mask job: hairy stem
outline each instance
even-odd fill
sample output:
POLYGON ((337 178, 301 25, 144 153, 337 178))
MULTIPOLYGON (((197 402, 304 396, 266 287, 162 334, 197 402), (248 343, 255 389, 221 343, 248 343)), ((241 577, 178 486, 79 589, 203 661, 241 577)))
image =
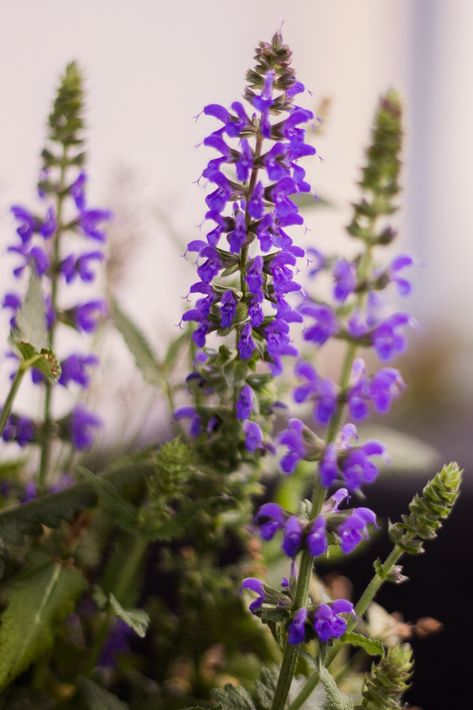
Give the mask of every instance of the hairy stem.
MULTIPOLYGON (((48 347, 54 351, 58 286, 60 254, 60 239, 62 232, 62 222, 64 201, 66 194, 66 187, 65 183, 67 163, 67 150, 64 145, 56 201, 56 213, 57 227, 53 239, 53 252, 51 266, 51 307, 54 317, 48 335, 48 347)), ((49 469, 50 453, 52 434, 52 404, 53 386, 48 380, 45 385, 44 411, 43 418, 44 424, 38 480, 40 488, 44 486, 49 469)))
MULTIPOLYGON (((399 560, 403 554, 403 550, 396 544, 382 566, 382 574, 376 572, 368 584, 355 607, 355 611, 356 617, 351 618, 348 622, 347 627, 347 631, 351 631, 356 624, 356 618, 363 615, 374 598, 394 566, 399 560)), ((320 675, 318 669, 311 674, 301 690, 287 710, 299 710, 310 696, 317 685, 319 681, 320 675)), ((338 654, 343 645, 340 641, 335 643, 327 654, 324 665, 329 666, 338 654)))

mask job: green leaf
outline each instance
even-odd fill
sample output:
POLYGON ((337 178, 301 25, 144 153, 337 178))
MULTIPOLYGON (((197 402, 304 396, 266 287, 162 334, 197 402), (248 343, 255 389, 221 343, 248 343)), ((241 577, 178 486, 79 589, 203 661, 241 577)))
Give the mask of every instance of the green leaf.
POLYGON ((131 609, 127 610, 122 607, 114 595, 110 593, 109 598, 110 605, 116 616, 126 623, 139 637, 144 638, 150 621, 149 615, 143 609, 131 609))
POLYGON ((111 310, 113 321, 116 327, 121 334, 127 347, 143 377, 149 384, 158 385, 162 384, 163 375, 156 356, 144 334, 121 308, 116 301, 112 301, 111 310))
POLYGON ((326 668, 322 667, 320 671, 320 680, 324 690, 325 696, 325 701, 323 707, 324 710, 353 710, 353 702, 341 692, 337 685, 335 680, 326 668))
POLYGON ((126 710, 130 707, 107 690, 90 679, 83 677, 79 677, 79 684, 80 692, 86 704, 85 707, 88 710, 126 710))
POLYGON ((66 567, 59 562, 49 560, 32 569, 26 570, 17 578, 8 593, 8 605, 1 618, 0 635, 0 688, 4 688, 21 673, 53 644, 54 636, 65 617, 73 611, 76 600, 86 587, 86 581, 76 570, 66 567))
POLYGON ((104 477, 93 473, 84 467, 80 466, 77 469, 81 477, 85 479, 94 489, 98 495, 100 501, 108 512, 113 516, 114 522, 125 530, 135 533, 138 528, 137 514, 135 509, 125 498, 121 496, 117 488, 111 481, 104 477))
POLYGON ((48 348, 48 340, 45 315, 44 300, 39 278, 32 269, 30 276, 29 284, 25 298, 21 307, 16 316, 16 323, 15 342, 18 341, 30 344, 37 352, 48 348))
MULTIPOLYGON (((22 545, 25 535, 38 536, 43 534, 43 526, 56 529, 62 521, 70 521, 82 510, 95 507, 99 497, 96 487, 88 483, 82 483, 54 494, 49 494, 23 505, 19 505, 0 512, 0 540, 8 544, 22 545)), ((151 459, 141 456, 134 458, 130 457, 116 465, 115 469, 101 476, 100 480, 110 481, 118 491, 124 485, 138 482, 154 473, 154 466, 151 459)))
POLYGON ((364 650, 369 656, 381 656, 384 652, 384 645, 378 640, 370 638, 355 632, 346 632, 341 638, 342 642, 364 650))
POLYGON ((243 687, 236 687, 228 684, 222 689, 216 689, 212 690, 212 697, 219 702, 225 710, 254 710, 255 706, 251 697, 243 687))

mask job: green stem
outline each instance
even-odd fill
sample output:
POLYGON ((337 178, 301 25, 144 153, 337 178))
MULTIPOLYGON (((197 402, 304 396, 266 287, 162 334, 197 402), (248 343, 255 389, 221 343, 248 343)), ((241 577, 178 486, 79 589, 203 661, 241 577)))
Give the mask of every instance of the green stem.
MULTIPOLYGON (((66 186, 65 181, 67 162, 67 149, 63 145, 63 151, 57 195, 56 206, 56 216, 57 224, 56 231, 53 237, 53 252, 51 264, 51 309, 56 315, 60 256, 60 239, 62 232, 62 217, 66 186)), ((38 483, 40 488, 44 487, 49 468, 51 439, 52 439, 52 404, 53 386, 48 380, 45 385, 44 411, 43 420, 44 424, 41 449, 40 463, 38 475, 38 483)), ((48 347, 54 351, 54 343, 56 320, 54 319, 48 334, 48 347)))
POLYGON ((14 403, 17 393, 26 370, 22 364, 20 364, 12 383, 8 394, 0 414, 0 437, 3 432, 6 425, 14 403))
MULTIPOLYGON (((123 603, 130 587, 134 582, 137 575, 147 549, 148 542, 146 538, 138 534, 134 539, 130 552, 127 556, 123 566, 120 570, 120 575, 113 593, 119 603, 123 603)), ((85 675, 90 674, 94 669, 101 655, 103 647, 107 639, 114 616, 112 610, 108 609, 98 628, 88 659, 85 670, 85 675)))
MULTIPOLYGON (((363 616, 372 601, 394 566, 399 560, 403 554, 403 550, 396 544, 382 566, 382 574, 375 573, 367 586, 355 607, 355 615, 348 622, 347 627, 347 631, 351 631, 356 624, 356 618, 363 616)), ((320 675, 318 669, 311 674, 301 690, 287 710, 299 710, 310 696, 317 685, 319 681, 320 675)), ((324 665, 329 666, 333 661, 344 644, 338 640, 327 654, 324 665)))

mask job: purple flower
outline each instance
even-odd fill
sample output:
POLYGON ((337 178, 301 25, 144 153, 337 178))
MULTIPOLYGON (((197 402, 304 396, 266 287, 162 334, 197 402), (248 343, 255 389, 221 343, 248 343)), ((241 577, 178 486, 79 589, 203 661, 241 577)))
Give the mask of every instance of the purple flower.
POLYGON ((245 444, 248 451, 253 452, 260 448, 262 444, 263 436, 262 431, 260 427, 256 422, 250 421, 246 421, 243 426, 244 431, 245 435, 245 444))
POLYGON ((95 240, 103 243, 106 240, 105 233, 100 226, 102 222, 109 221, 112 217, 112 212, 105 209, 84 209, 80 211, 79 216, 78 224, 84 235, 95 240))
POLYGON ((13 327, 16 321, 15 317, 22 303, 21 299, 18 294, 11 292, 7 292, 2 300, 1 307, 11 311, 10 324, 13 327))
POLYGON ((403 277, 398 275, 401 270, 414 264, 412 257, 402 254, 394 258, 389 267, 388 274, 392 282, 395 283, 399 294, 403 296, 409 295, 411 291, 411 283, 403 277))
POLYGON ((340 539, 341 547, 342 551, 346 554, 352 551, 363 539, 368 537, 367 525, 370 524, 376 525, 376 516, 374 512, 368 508, 360 507, 353 510, 352 514, 347 517, 337 528, 337 534, 340 539))
POLYGON ((27 481, 24 486, 23 491, 19 499, 21 504, 25 504, 33 500, 37 497, 37 488, 36 484, 32 481, 27 481))
POLYGON ((94 429, 103 425, 102 420, 91 412, 86 409, 83 405, 79 404, 72 410, 70 417, 70 433, 72 442, 75 448, 81 450, 90 448, 94 442, 94 429))
POLYGON ((350 450, 348 454, 342 458, 341 465, 342 473, 346 483, 348 490, 353 491, 365 483, 370 483, 375 480, 379 472, 378 467, 370 460, 370 456, 376 456, 384 453, 384 449, 383 445, 375 441, 368 441, 361 447, 350 450))
POLYGON ((334 415, 337 405, 337 394, 335 385, 331 380, 321 378, 317 373, 314 367, 306 362, 301 362, 296 365, 295 371, 298 376, 305 379, 306 383, 298 387, 294 391, 294 400, 299 403, 306 401, 310 397, 315 400, 314 415, 315 420, 321 424, 327 424, 334 415))
POLYGON ((33 441, 36 432, 34 423, 29 418, 24 416, 10 415, 2 434, 2 437, 5 442, 9 442, 14 441, 22 448, 33 441))
POLYGON ((309 278, 313 278, 321 271, 325 268, 326 260, 323 254, 317 249, 313 247, 306 248, 307 262, 309 266, 310 263, 310 269, 308 270, 308 274, 309 278))
POLYGON ((320 465, 320 477, 323 486, 327 487, 333 484, 334 481, 339 477, 341 472, 339 468, 336 448, 334 444, 328 444, 325 449, 320 465))
POLYGON ((293 558, 297 555, 301 548, 304 529, 299 519, 295 516, 290 516, 287 521, 284 528, 282 548, 286 555, 293 558))
POLYGON ((244 579, 240 587, 240 591, 245 590, 249 590, 256 593, 257 597, 254 601, 250 603, 249 608, 250 612, 255 613, 261 608, 264 602, 266 595, 263 582, 256 578, 249 577, 244 579))
POLYGON ((379 371, 371 378, 370 387, 370 395, 373 403, 377 411, 381 413, 387 412, 390 408, 392 401, 398 397, 406 386, 398 370, 393 368, 384 368, 379 371))
POLYGON ((328 545, 326 530, 326 522, 323 515, 319 515, 312 524, 306 539, 306 545, 312 556, 316 557, 323 554, 327 551, 328 545))
POLYGON ((322 604, 317 608, 314 614, 314 629, 320 641, 326 643, 336 638, 340 638, 345 632, 347 627, 346 619, 341 616, 341 614, 354 614, 353 605, 348 600, 340 599, 333 602, 322 604))
POLYGON ((221 299, 221 308, 220 312, 221 322, 221 328, 230 328, 232 324, 233 320, 235 316, 237 303, 234 295, 232 291, 226 291, 223 295, 221 299))
POLYGON ((242 420, 246 420, 250 418, 253 407, 254 396, 252 388, 246 383, 241 389, 239 395, 236 405, 236 413, 237 419, 242 420))
POLYGON ((198 267, 197 272, 202 281, 207 284, 210 284, 213 279, 219 272, 221 268, 221 263, 220 258, 216 249, 209 246, 200 251, 200 256, 206 257, 206 260, 198 267))
POLYGON ((264 275, 263 274, 263 258, 258 255, 251 260, 248 266, 246 276, 246 281, 250 292, 260 300, 262 300, 263 296, 264 275))
POLYGON ((376 353, 381 360, 388 360, 404 351, 406 346, 406 338, 399 330, 412 322, 409 315, 405 313, 396 313, 387 318, 372 331, 371 337, 376 353))
POLYGON ((254 522, 259 528, 261 537, 267 541, 271 540, 278 531, 284 527, 286 518, 285 514, 282 508, 275 503, 266 503, 261 506, 255 515, 254 522))
POLYGON ((247 235, 247 231, 245 213, 237 207, 235 210, 234 224, 234 228, 228 235, 228 239, 230 247, 230 252, 238 254, 240 252, 245 243, 247 235))
POLYGON ((294 617, 289 626, 288 631, 288 642, 292 645, 296 645, 304 642, 306 633, 306 625, 308 613, 306 608, 301 608, 295 613, 294 617))
POLYGON ((34 233, 36 233, 39 229, 40 224, 37 218, 25 208, 19 205, 12 205, 11 211, 15 218, 19 223, 16 230, 23 243, 28 243, 31 239, 34 233))
POLYGON ((357 284, 356 275, 356 270, 354 264, 345 259, 341 259, 337 261, 333 270, 333 275, 335 283, 333 294, 335 300, 343 303, 355 289, 357 284))
POLYGON ((250 199, 248 203, 248 211, 249 215, 255 219, 261 219, 264 213, 264 203, 263 199, 264 195, 264 190, 263 185, 260 180, 255 187, 253 191, 250 199))
POLYGON ((70 185, 69 191, 74 200, 77 209, 82 210, 85 208, 86 202, 85 187, 87 180, 87 176, 85 172, 81 171, 75 181, 70 185))
POLYGON ((98 365, 98 358, 93 355, 88 355, 72 354, 61 362, 61 373, 58 382, 64 386, 67 386, 70 382, 74 382, 83 388, 88 387, 90 380, 90 376, 87 370, 90 366, 94 366, 98 365))
POLYGON ((238 348, 239 354, 241 359, 246 360, 250 358, 256 349, 256 345, 252 337, 252 329, 250 323, 246 323, 241 330, 239 339, 238 344, 238 348))
POLYGON ((114 622, 105 642, 97 666, 104 668, 114 668, 117 663, 117 658, 120 654, 129 652, 130 648, 128 643, 128 639, 133 636, 134 632, 132 628, 121 619, 117 618, 114 622))
POLYGON ((306 302, 300 306, 300 310, 303 315, 307 315, 314 319, 314 323, 305 329, 303 337, 307 341, 314 342, 321 346, 337 332, 338 326, 336 315, 329 306, 306 302))
POLYGON ((99 251, 91 251, 83 254, 77 257, 75 255, 71 254, 64 259, 63 260, 60 265, 60 271, 64 276, 67 283, 71 283, 77 276, 85 283, 91 282, 95 279, 95 274, 91 267, 91 263, 95 261, 104 261, 104 254, 99 251))
POLYGON ((278 439, 279 443, 287 447, 288 451, 283 457, 280 462, 281 469, 286 474, 291 474, 295 470, 297 463, 306 455, 306 450, 303 439, 303 433, 304 425, 301 420, 293 418, 289 421, 287 429, 280 433, 278 439))
POLYGON ((96 330, 99 320, 106 315, 107 311, 106 302, 102 299, 95 299, 76 306, 71 311, 74 323, 79 330, 89 333, 93 332, 96 330))
POLYGON ((201 433, 201 418, 197 411, 194 407, 190 406, 184 406, 179 408, 174 411, 174 418, 177 422, 183 419, 190 419, 190 432, 191 436, 196 437, 201 433))

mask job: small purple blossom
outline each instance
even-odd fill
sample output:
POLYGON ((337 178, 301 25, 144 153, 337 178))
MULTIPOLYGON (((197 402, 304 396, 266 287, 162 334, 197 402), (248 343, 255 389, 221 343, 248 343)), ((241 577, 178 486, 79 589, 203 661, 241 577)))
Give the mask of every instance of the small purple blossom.
POLYGON ((312 556, 317 557, 323 554, 327 551, 328 545, 326 530, 326 522, 323 515, 319 515, 314 521, 311 526, 308 534, 306 538, 306 545, 312 556))
POLYGON ((223 295, 221 301, 220 318, 221 316, 221 328, 229 328, 232 324, 235 316, 237 303, 234 295, 232 291, 226 291, 223 295))
POLYGON ((252 388, 246 383, 241 389, 239 393, 238 399, 236 405, 236 413, 237 419, 242 420, 246 420, 250 418, 253 407, 254 395, 252 388))
POLYGON ((183 419, 190 419, 190 432, 191 436, 196 437, 200 435, 202 426, 201 418, 194 406, 184 406, 179 408, 174 411, 174 417, 175 421, 180 421, 183 419))
POLYGON ((303 439, 303 433, 304 425, 301 420, 294 418, 289 421, 287 429, 280 433, 278 439, 280 444, 287 447, 288 451, 283 457, 280 462, 281 469, 286 474, 292 474, 298 462, 303 459, 306 453, 306 448, 303 439))
POLYGON ((326 343, 338 330, 338 325, 336 316, 334 312, 329 306, 312 303, 307 302, 301 305, 300 310, 303 315, 307 315, 314 319, 314 323, 305 328, 303 338, 307 341, 313 342, 320 346, 326 343))
POLYGON ((290 516, 287 521, 284 528, 282 548, 286 555, 293 558, 297 555, 301 548, 304 529, 300 520, 295 516, 290 516))
POLYGON ((249 608, 250 612, 254 614, 261 608, 266 598, 266 595, 263 582, 256 578, 249 577, 244 579, 243 580, 240 587, 240 591, 247 590, 251 591, 257 594, 257 598, 249 604, 249 608))
POLYGON ((379 472, 378 468, 370 459, 371 456, 378 456, 384 453, 385 450, 383 445, 375 441, 368 441, 363 446, 351 449, 347 455, 342 457, 341 466, 343 477, 349 491, 353 491, 359 488, 363 484, 372 482, 376 479, 379 472))
POLYGON ((95 331, 98 325, 98 322, 106 315, 107 311, 106 302, 102 299, 96 299, 78 305, 73 308, 71 312, 73 320, 77 328, 82 331, 87 333, 91 333, 95 331))
POLYGON ((238 343, 238 348, 241 359, 246 360, 250 358, 256 349, 256 345, 252 337, 252 329, 250 323, 247 323, 242 327, 238 343))
POLYGON ((245 421, 243 426, 245 437, 245 445, 248 451, 253 452, 260 448, 262 444, 263 440, 263 434, 260 426, 256 422, 250 421, 245 421))
POLYGON ((266 503, 259 508, 254 518, 254 523, 258 526, 261 537, 267 541, 271 540, 277 532, 285 527, 286 516, 282 508, 277 503, 266 503))
POLYGON ((102 421, 98 416, 87 410, 83 405, 79 404, 72 410, 70 417, 70 432, 72 443, 76 449, 81 450, 90 448, 94 442, 94 430, 103 425, 102 421))
POLYGON ((101 226, 101 223, 112 219, 112 212, 105 209, 95 209, 84 209, 80 211, 78 222, 80 228, 84 235, 102 243, 106 240, 105 232, 101 226))
POLYGON ((337 600, 326 604, 321 604, 316 610, 314 614, 314 629, 319 639, 322 643, 326 643, 336 638, 340 638, 345 633, 347 626, 347 620, 340 615, 343 614, 354 614, 353 605, 349 601, 342 599, 337 600))
POLYGON ((368 537, 367 525, 371 524, 376 526, 376 515, 370 508, 360 507, 354 510, 337 528, 337 534, 340 539, 341 549, 346 554, 350 553, 362 540, 368 537))
POLYGON ((69 383, 73 382, 84 388, 88 387, 90 380, 90 376, 88 372, 89 367, 98 365, 98 358, 93 355, 88 355, 72 354, 61 362, 61 373, 58 382, 66 387, 69 383))
POLYGON ((305 641, 306 629, 306 625, 308 614, 307 609, 303 607, 296 612, 288 628, 288 643, 295 645, 303 643, 305 641))
POLYGON ((15 442, 22 448, 33 441, 35 436, 36 430, 35 426, 32 420, 25 416, 19 416, 11 414, 8 419, 2 434, 2 437, 5 442, 15 442))
POLYGON ((356 275, 356 269, 353 263, 345 259, 341 259, 337 261, 333 270, 333 275, 335 283, 333 294, 335 300, 341 303, 345 302, 349 295, 354 292, 357 284, 356 275))

